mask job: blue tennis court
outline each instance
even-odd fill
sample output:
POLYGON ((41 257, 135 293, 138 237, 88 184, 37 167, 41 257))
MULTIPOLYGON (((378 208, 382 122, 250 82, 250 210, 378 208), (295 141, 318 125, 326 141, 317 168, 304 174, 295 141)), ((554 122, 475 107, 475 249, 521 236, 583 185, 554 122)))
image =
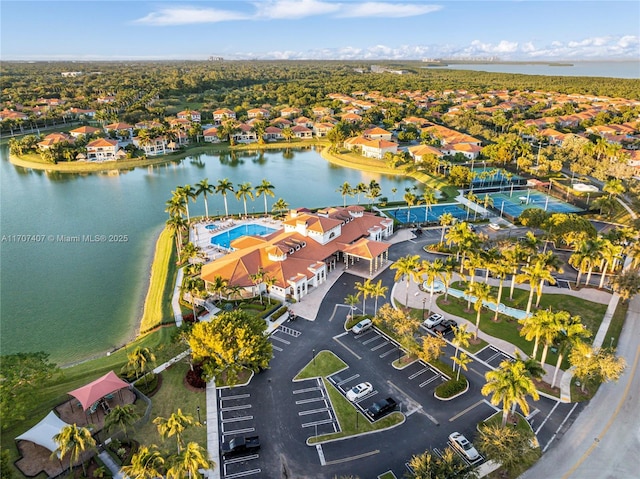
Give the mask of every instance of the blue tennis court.
POLYGON ((515 218, 519 217, 525 209, 538 208, 549 212, 558 213, 576 213, 584 211, 582 209, 539 191, 532 190, 516 191, 512 193, 497 193, 489 194, 493 201, 493 208, 515 218))
POLYGON ((464 220, 467 218, 467 211, 458 204, 444 204, 440 205, 432 205, 428 207, 423 205, 419 206, 396 208, 392 208, 384 210, 387 215, 403 223, 431 223, 439 222, 439 217, 446 213, 450 213, 455 219, 464 220))

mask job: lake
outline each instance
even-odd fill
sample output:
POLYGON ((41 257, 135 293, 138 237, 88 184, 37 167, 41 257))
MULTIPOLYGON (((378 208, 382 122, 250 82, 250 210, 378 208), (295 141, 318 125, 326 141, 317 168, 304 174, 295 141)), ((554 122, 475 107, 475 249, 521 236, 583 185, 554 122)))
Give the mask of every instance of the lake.
MULTIPOLYGON (((219 179, 228 178, 235 184, 250 182, 255 187, 265 178, 275 186, 275 198, 269 198, 269 205, 282 196, 291 207, 317 207, 343 204, 343 199, 336 189, 346 181, 353 185, 374 179, 380 183, 383 195, 392 198, 392 188, 398 188, 398 199, 406 187, 414 184, 413 180, 363 172, 329 164, 313 149, 278 151, 203 154, 158 166, 137 168, 130 171, 89 174, 67 174, 26 169, 12 165, 8 159, 8 148, 4 144, 0 148, 0 199, 2 206, 0 232, 3 238, 0 251, 0 349, 2 354, 44 350, 60 365, 103 354, 122 345, 133 333, 141 314, 155 241, 167 218, 165 204, 176 186, 196 183, 206 177, 212 185, 219 179), (112 236, 121 242, 88 241, 100 235, 112 236)), ((209 198, 209 210, 212 215, 224 212, 223 199, 218 195, 209 198)), ((202 197, 189 206, 191 215, 204 215, 204 205, 202 197)), ((228 196, 230 214, 243 211, 242 202, 228 196)), ((263 212, 263 197, 248 203, 248 212, 263 212)))
POLYGON ((505 73, 536 75, 559 76, 576 76, 605 77, 631 79, 640 79, 640 62, 636 61, 599 61, 601 62, 578 61, 574 62, 568 61, 571 65, 551 65, 543 63, 530 64, 522 63, 455 64, 439 67, 424 67, 431 69, 441 68, 452 69, 505 73))

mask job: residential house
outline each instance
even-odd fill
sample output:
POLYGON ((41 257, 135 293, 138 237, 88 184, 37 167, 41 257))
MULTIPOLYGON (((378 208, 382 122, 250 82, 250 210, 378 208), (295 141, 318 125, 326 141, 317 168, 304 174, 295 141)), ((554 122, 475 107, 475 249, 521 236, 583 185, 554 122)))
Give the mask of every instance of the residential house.
POLYGON ((283 228, 263 237, 245 236, 232 241, 230 253, 203 266, 201 276, 206 284, 210 284, 218 277, 222 277, 231 286, 238 286, 244 290, 243 296, 249 297, 265 293, 282 300, 289 299, 300 301, 314 288, 326 282, 328 273, 336 268, 339 262, 344 262, 346 270, 357 261, 368 262, 371 276, 388 262, 389 243, 381 242, 393 233, 393 220, 365 212, 361 206, 352 206, 347 208, 331 208, 313 213, 303 210, 292 210, 283 223, 283 228), (258 272, 265 272, 264 276, 275 280, 273 285, 269 286, 264 282, 255 284, 253 279, 258 272))
POLYGON ((183 110, 185 111, 178 112, 176 116, 179 119, 187 120, 193 122, 197 122, 197 123, 201 122, 201 113, 197 111, 189 110, 183 110))
POLYGON ((300 125, 296 125, 291 128, 292 133, 293 133, 296 138, 304 139, 308 139, 312 138, 313 131, 309 128, 305 126, 300 125))
POLYGON ((104 126, 104 131, 107 133, 114 131, 117 138, 121 140, 127 138, 133 138, 133 131, 134 127, 133 126, 123 122, 117 122, 104 126), (123 134, 126 131, 128 135, 123 134))
POLYGON ((102 129, 89 126, 83 126, 69 131, 70 135, 76 138, 81 136, 90 137, 101 131, 102 129))
POLYGON ((479 155, 482 147, 475 144, 465 143, 449 143, 442 146, 440 150, 444 155, 454 156, 459 153, 466 157, 467 159, 472 160, 476 159, 479 155))
POLYGON ((257 135, 251 126, 243 123, 238 126, 238 131, 232 135, 235 142, 238 143, 250 143, 257 142, 257 135))
POLYGON ((96 113, 96 110, 90 109, 84 109, 72 107, 67 112, 68 115, 75 118, 80 118, 85 117, 90 118, 94 118, 96 113))
POLYGON ((19 121, 17 120, 23 121, 28 119, 28 115, 22 112, 11 110, 4 110, 0 111, 0 121, 10 120, 19 121))
POLYGON ((101 138, 92 141, 86 145, 87 153, 87 161, 107 161, 116 160, 119 149, 119 144, 117 140, 101 138))
POLYGON ((213 112, 213 116, 214 124, 218 125, 222 123, 222 122, 226 120, 231 119, 236 120, 236 113, 230 109, 224 108, 222 109, 218 109, 213 112))
POLYGON ((45 136, 43 140, 37 143, 39 150, 47 150, 55 144, 62 143, 67 143, 71 144, 75 143, 75 138, 69 134, 65 133, 55 132, 57 133, 51 133, 45 136))
POLYGON ((417 162, 422 161, 422 157, 426 155, 434 155, 439 158, 445 155, 443 152, 433 146, 420 144, 422 145, 409 146, 408 151, 411 157, 417 162))
POLYGON ((388 131, 378 127, 374 127, 366 130, 363 132, 363 136, 368 139, 376 140, 380 139, 390 141, 392 137, 392 133, 388 131))
POLYGON ((334 114, 334 110, 328 107, 321 106, 317 106, 312 108, 312 112, 313 116, 317 118, 327 116, 331 116, 334 114))
POLYGON ((159 136, 155 138, 150 138, 146 141, 142 142, 139 137, 133 137, 133 144, 144 152, 146 156, 154 156, 163 155, 174 151, 174 148, 169 148, 169 144, 174 142, 168 142, 167 138, 163 136, 159 136))
POLYGON ((218 134, 218 129, 215 127, 213 127, 208 129, 203 132, 204 141, 207 142, 215 143, 219 143, 221 140, 218 134))
POLYGON ((269 110, 262 108, 255 108, 247 111, 248 119, 268 119, 270 115, 270 114, 269 110))
POLYGON ((290 118, 299 116, 301 112, 301 109, 292 107, 286 107, 280 110, 280 116, 286 118, 290 118))
POLYGON ((384 140, 374 140, 368 139, 362 136, 350 138, 344 142, 344 147, 349 150, 355 150, 360 151, 362 155, 369 158, 382 159, 386 153, 396 154, 398 145, 397 143, 384 140))
POLYGON ((319 138, 326 137, 329 131, 333 129, 334 125, 330 123, 315 123, 313 127, 313 132, 315 136, 319 138))
POLYGON ((312 128, 314 123, 312 119, 302 116, 293 120, 293 124, 297 126, 303 126, 307 128, 312 128))
POLYGON ((360 115, 352 113, 344 113, 346 114, 342 115, 341 120, 352 124, 361 122, 362 121, 362 117, 360 115))
POLYGON ((116 101, 116 97, 112 95, 107 95, 105 96, 101 96, 96 99, 97 103, 104 104, 112 103, 116 101))
POLYGON ((186 131, 190 129, 192 125, 191 121, 185 118, 174 118, 168 120, 169 126, 175 128, 179 128, 186 131))
POLYGON ((263 136, 266 141, 275 141, 283 139, 282 129, 275 126, 269 126, 265 128, 264 134, 263 136))

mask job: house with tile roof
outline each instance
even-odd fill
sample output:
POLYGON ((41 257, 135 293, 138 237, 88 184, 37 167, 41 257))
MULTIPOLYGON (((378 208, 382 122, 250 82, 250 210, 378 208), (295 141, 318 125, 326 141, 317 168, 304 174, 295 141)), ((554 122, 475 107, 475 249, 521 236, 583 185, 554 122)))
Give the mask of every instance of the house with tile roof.
POLYGON ((466 157, 467 159, 472 160, 476 159, 479 155, 481 151, 482 147, 475 144, 465 143, 451 143, 441 148, 441 152, 445 154, 445 155, 454 156, 459 153, 466 157))
POLYGON ((244 236, 231 242, 231 253, 202 266, 201 276, 206 284, 211 284, 219 276, 230 284, 244 289, 243 296, 248 297, 266 293, 281 300, 292 299, 299 301, 314 288, 325 282, 328 274, 342 261, 347 269, 358 261, 368 262, 371 277, 387 264, 389 244, 382 241, 393 233, 393 220, 365 212, 362 206, 351 206, 347 208, 330 208, 313 213, 303 209, 291 211, 283 222, 282 228, 264 237, 244 236), (256 285, 251 278, 260 273, 276 281, 268 289, 265 280, 256 285))
POLYGON ((133 144, 138 148, 144 151, 146 156, 157 156, 167 154, 172 152, 176 148, 170 148, 169 144, 174 142, 169 142, 166 137, 162 136, 157 136, 159 137, 149 139, 145 142, 141 142, 139 137, 133 137, 133 144))
POLYGON ((70 135, 76 138, 83 136, 89 137, 101 131, 101 130, 102 129, 89 126, 83 126, 69 131, 70 135))
POLYGON ((222 123, 223 121, 231 119, 236 119, 236 113, 232 110, 225 108, 221 109, 213 111, 213 119, 215 124, 218 125, 222 123))
POLYGON ((409 147, 407 150, 416 163, 422 161, 422 157, 426 155, 432 154, 439 158, 443 158, 444 153, 438 149, 432 146, 428 145, 421 144, 409 147))
POLYGON ((329 123, 328 123, 319 122, 314 124, 313 129, 313 134, 318 138, 326 137, 328 133, 328 132, 332 130, 334 126, 333 124, 329 123))
POLYGON ((75 138, 69 134, 56 132, 57 133, 51 133, 45 136, 43 140, 37 143, 38 148, 41 150, 47 150, 55 144, 60 143, 68 143, 72 144, 75 143, 75 138))
POLYGON ((301 125, 298 125, 291 127, 291 131, 296 138, 305 139, 311 139, 313 134, 313 130, 305 126, 301 125))
POLYGON ((183 110, 185 111, 178 112, 176 116, 177 116, 177 118, 199 123, 201 120, 201 113, 197 111, 191 110, 183 110))
POLYGON ((29 116, 24 113, 18 111, 10 110, 5 110, 7 109, 0 111, 0 121, 9 120, 27 120, 29 116))
POLYGON ((269 126, 265 128, 263 138, 267 141, 275 141, 283 139, 284 137, 282 133, 282 129, 275 126, 269 126))
POLYGON ((301 109, 293 107, 285 107, 280 110, 280 116, 284 118, 290 118, 299 116, 301 112, 301 109))
POLYGON ((119 143, 115 140, 101 138, 90 142, 86 145, 87 153, 87 161, 109 161, 118 159, 119 143))
POLYGON ((218 130, 215 126, 211 128, 206 129, 208 130, 203 131, 203 137, 205 142, 218 143, 221 141, 221 140, 218 134, 218 130))
POLYGON ((248 118, 251 119, 257 118, 258 119, 262 118, 263 119, 267 119, 271 116, 269 110, 262 108, 255 108, 247 111, 248 118))
POLYGON ((368 139, 362 136, 346 139, 343 145, 345 148, 351 151, 360 151, 362 155, 369 158, 382 159, 386 153, 396 154, 398 150, 398 144, 390 141, 377 139, 379 140, 368 139))
POLYGON ((251 126, 245 123, 241 123, 243 124, 238 125, 238 131, 232 135, 235 142, 238 143, 250 143, 257 142, 258 138, 256 133, 251 126))
POLYGON ((382 128, 378 127, 374 127, 366 130, 363 132, 363 136, 368 139, 376 140, 380 139, 390 141, 392 137, 392 133, 382 128))

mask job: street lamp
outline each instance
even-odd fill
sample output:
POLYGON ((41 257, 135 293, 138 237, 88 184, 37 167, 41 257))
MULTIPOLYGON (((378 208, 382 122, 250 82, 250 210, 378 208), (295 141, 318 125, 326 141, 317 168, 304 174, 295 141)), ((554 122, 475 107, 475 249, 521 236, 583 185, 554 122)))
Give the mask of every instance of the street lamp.
POLYGON ((312 356, 313 364, 315 367, 316 362, 315 364, 315 355, 316 357, 315 349, 312 350, 312 356))
POLYGON ((197 407, 198 423, 201 423, 200 408, 199 404, 197 407))
POLYGON ((422 301, 422 321, 424 321, 424 316, 425 308, 426 298, 423 298, 422 301))

